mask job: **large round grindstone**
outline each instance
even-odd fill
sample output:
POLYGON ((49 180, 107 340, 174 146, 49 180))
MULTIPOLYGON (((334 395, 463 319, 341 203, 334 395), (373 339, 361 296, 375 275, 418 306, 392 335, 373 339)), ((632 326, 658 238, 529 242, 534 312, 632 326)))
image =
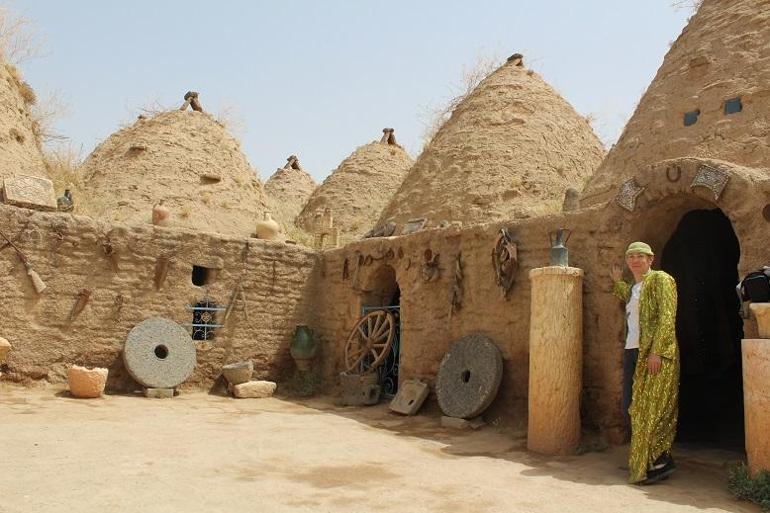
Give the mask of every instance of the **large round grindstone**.
POLYGON ((473 334, 464 337, 455 342, 441 362, 436 385, 436 392, 441 410, 446 416, 466 419, 478 416, 489 406, 496 396, 502 377, 503 366, 501 353, 495 344, 486 336, 479 334, 473 334))
POLYGON ((196 362, 196 350, 188 332, 175 322, 162 318, 150 318, 136 325, 129 333, 123 349, 123 360, 128 371, 135 380, 145 387, 154 388, 173 388, 185 381, 193 372, 196 362))

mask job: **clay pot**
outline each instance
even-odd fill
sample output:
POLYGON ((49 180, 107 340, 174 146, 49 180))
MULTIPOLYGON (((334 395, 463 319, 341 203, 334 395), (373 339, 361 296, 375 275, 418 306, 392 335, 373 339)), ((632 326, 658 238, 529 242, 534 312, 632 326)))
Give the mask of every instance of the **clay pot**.
POLYGON ((770 303, 751 303, 750 308, 757 321, 759 338, 764 339, 770 339, 770 303))
POLYGON ((318 347, 316 342, 313 337, 313 333, 311 329, 304 325, 298 325, 294 333, 290 347, 290 353, 296 364, 298 369, 302 371, 310 370, 311 363, 317 352, 318 347))
POLYGON ((169 222, 170 211, 167 207, 163 206, 163 201, 161 200, 158 204, 154 206, 152 214, 152 224, 159 226, 167 226, 169 222))
POLYGON ((271 214, 265 211, 263 220, 256 223, 256 234, 258 239, 275 240, 279 238, 280 230, 280 225, 271 218, 271 214))
POLYGON ((104 368, 98 368, 90 369, 76 365, 69 368, 67 374, 70 393, 75 397, 80 398, 96 398, 101 396, 104 390, 108 373, 108 369, 104 368))
POLYGON ((6 363, 7 354, 10 352, 11 346, 8 340, 4 338, 0 337, 0 366, 6 363))
POLYGON ((223 368, 223 374, 228 383, 233 386, 250 381, 253 373, 253 365, 252 361, 246 361, 225 365, 223 368))

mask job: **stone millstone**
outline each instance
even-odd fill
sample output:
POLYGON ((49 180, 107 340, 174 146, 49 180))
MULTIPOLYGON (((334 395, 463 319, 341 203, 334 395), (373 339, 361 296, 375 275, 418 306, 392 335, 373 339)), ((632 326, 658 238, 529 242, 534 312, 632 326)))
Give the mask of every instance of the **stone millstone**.
POLYGON ((473 334, 462 338, 453 344, 441 363, 436 382, 436 392, 440 408, 446 416, 466 419, 478 416, 489 406, 496 396, 501 381, 503 367, 501 353, 495 344, 486 336, 479 334, 473 334))
POLYGON ((190 336, 185 329, 173 321, 162 318, 150 318, 136 325, 129 333, 123 351, 123 359, 127 370, 138 383, 148 388, 173 388, 185 381, 193 372, 196 362, 196 351, 190 336))

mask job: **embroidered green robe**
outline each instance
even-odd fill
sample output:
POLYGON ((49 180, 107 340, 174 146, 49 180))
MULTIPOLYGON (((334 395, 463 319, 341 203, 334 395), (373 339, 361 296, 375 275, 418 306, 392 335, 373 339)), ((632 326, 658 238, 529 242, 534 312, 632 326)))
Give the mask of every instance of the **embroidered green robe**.
MULTIPOLYGON (((660 455, 671 450, 676 431, 678 408, 679 370, 679 354, 676 336, 676 321, 677 293, 674 278, 662 271, 649 271, 643 278, 639 306, 640 331, 639 356, 634 376, 632 399, 630 410, 632 435, 629 459, 629 482, 636 483, 646 479, 647 471, 660 455), (650 354, 658 354, 662 361, 661 370, 653 377, 648 373, 647 359, 650 354)), ((626 303, 630 297, 631 287, 627 282, 619 281, 613 286, 613 293, 626 303)))

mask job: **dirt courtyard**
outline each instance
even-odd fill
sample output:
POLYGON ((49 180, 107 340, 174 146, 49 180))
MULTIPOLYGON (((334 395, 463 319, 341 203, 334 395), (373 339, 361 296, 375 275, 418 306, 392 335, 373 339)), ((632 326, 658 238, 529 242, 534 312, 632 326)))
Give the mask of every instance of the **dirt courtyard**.
POLYGON ((679 470, 669 481, 653 487, 628 486, 622 471, 626 447, 567 458, 541 458, 525 452, 524 434, 487 426, 471 433, 441 429, 437 414, 406 418, 390 414, 385 404, 366 409, 336 407, 329 398, 297 402, 278 399, 242 400, 189 392, 170 400, 146 399, 140 396, 109 396, 94 400, 74 400, 59 388, 27 389, 0 383, 0 509, 1 513, 72 511, 128 512, 351 512, 388 511, 417 512, 672 512, 705 511, 758 512, 756 507, 734 500, 726 490, 726 462, 738 455, 708 451, 677 451, 679 470))

